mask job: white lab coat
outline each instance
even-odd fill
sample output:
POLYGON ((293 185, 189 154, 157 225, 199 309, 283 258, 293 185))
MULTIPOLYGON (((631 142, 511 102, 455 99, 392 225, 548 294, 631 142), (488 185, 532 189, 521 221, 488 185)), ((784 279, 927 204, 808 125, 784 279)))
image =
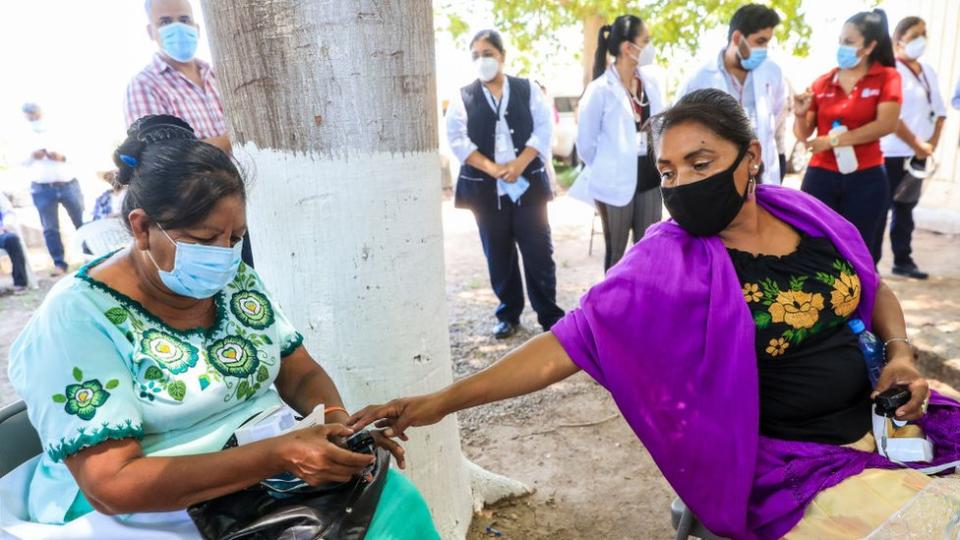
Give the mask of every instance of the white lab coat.
MULTIPOLYGON (((764 168, 762 183, 780 184, 779 157, 775 138, 777 117, 785 105, 785 84, 781 69, 775 62, 768 58, 751 72, 757 122, 756 129, 758 139, 761 145, 764 168)), ((722 55, 718 55, 696 72, 686 83, 678 95, 677 99, 698 89, 713 88, 729 92, 722 62, 722 55)))
MULTIPOLYGON (((586 167, 578 177, 572 193, 589 194, 589 198, 613 206, 625 206, 632 200, 636 191, 638 156, 637 134, 631 98, 621 82, 615 68, 612 64, 602 76, 591 82, 587 87, 579 103, 578 119, 577 150, 586 167)), ((664 98, 656 78, 644 68, 639 68, 638 73, 650 106, 651 116, 660 113, 664 108, 664 98)), ((653 141, 648 141, 649 149, 653 141)))

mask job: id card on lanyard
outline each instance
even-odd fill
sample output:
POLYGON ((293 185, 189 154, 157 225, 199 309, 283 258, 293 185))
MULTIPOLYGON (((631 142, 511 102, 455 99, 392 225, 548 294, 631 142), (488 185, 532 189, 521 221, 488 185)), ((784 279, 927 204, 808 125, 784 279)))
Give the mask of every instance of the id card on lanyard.
POLYGON ((933 107, 932 88, 921 65, 920 73, 918 74, 908 65, 900 60, 897 61, 903 64, 924 90, 926 98, 928 112, 927 117, 931 124, 936 123, 936 114, 933 107))

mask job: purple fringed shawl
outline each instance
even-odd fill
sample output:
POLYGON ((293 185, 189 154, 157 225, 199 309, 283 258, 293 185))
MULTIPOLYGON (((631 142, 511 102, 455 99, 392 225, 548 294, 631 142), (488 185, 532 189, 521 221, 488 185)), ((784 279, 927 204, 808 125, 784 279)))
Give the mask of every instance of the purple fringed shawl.
MULTIPOLYGON (((881 456, 829 445, 780 441, 759 436, 758 379, 754 324, 727 251, 718 237, 700 238, 689 235, 671 220, 651 227, 642 241, 581 299, 581 305, 551 329, 574 362, 610 391, 623 415, 680 497, 712 532, 732 538, 778 538, 797 525, 807 505, 817 493, 868 467, 894 467, 881 456)), ((796 190, 762 185, 756 191, 758 204, 808 236, 827 236, 858 273, 863 288, 857 315, 869 326, 879 280, 872 258, 855 227, 816 199, 796 190)), ((936 445, 937 463, 960 459, 960 409, 955 402, 936 396, 923 426, 936 445)))

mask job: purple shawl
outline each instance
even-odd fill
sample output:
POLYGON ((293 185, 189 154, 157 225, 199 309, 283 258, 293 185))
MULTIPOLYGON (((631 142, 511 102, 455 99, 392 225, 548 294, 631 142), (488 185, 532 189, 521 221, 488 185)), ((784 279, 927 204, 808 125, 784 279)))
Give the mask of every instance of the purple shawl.
MULTIPOLYGON (((829 445, 774 440, 759 436, 759 405, 755 326, 729 255, 719 237, 700 238, 689 235, 672 220, 652 226, 620 263, 582 298, 580 305, 551 329, 574 362, 610 391, 623 415, 679 496, 712 532, 734 538, 778 538, 795 526, 815 494, 869 467, 894 467, 882 456, 829 445)), ((756 191, 758 204, 807 235, 829 238, 858 274, 863 288, 857 314, 869 328, 879 279, 870 254, 855 227, 815 198, 793 189, 762 185, 756 191)), ((955 402, 936 397, 924 426, 937 447, 937 463, 960 458, 960 410, 955 402)))

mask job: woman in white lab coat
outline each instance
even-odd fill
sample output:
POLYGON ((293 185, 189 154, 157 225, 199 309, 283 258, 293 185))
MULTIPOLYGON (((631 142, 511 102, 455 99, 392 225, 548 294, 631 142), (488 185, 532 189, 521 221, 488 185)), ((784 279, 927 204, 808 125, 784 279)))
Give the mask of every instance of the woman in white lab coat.
POLYGON ((586 166, 578 181, 587 183, 590 196, 595 200, 603 225, 605 245, 605 272, 618 262, 624 253, 632 229, 634 244, 642 237, 646 228, 662 219, 662 200, 659 189, 659 176, 648 150, 647 134, 642 128, 647 120, 664 109, 663 95, 655 79, 641 67, 652 63, 656 53, 650 42, 649 30, 640 18, 632 15, 620 15, 613 23, 600 29, 593 73, 594 79, 588 86, 580 102, 577 143, 577 149, 586 166), (607 54, 614 57, 613 64, 607 65, 607 54))

